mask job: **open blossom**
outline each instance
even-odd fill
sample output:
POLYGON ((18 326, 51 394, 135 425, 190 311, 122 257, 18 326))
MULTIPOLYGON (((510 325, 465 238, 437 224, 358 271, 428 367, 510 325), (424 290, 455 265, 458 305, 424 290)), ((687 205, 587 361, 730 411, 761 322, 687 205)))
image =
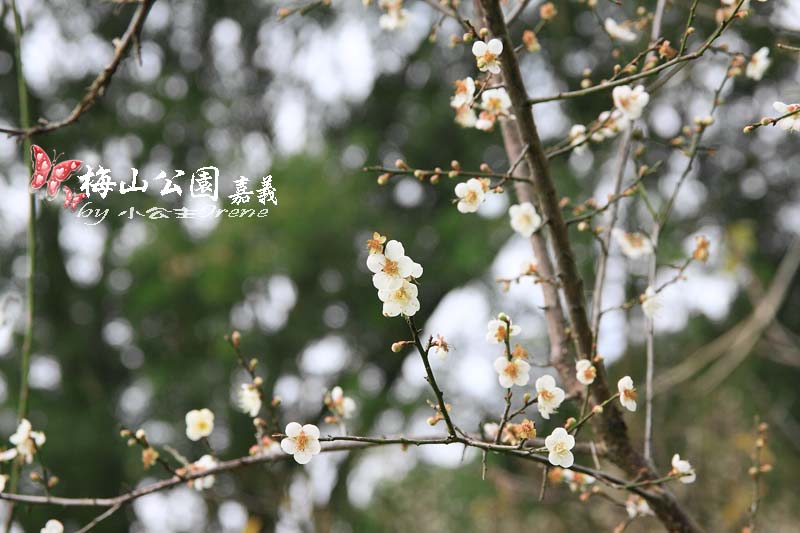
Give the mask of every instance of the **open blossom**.
POLYGON ((282 440, 280 445, 282 450, 286 453, 292 455, 297 463, 302 464, 306 464, 311 460, 312 456, 320 453, 321 449, 319 441, 320 433, 318 427, 311 424, 301 425, 296 422, 291 422, 286 426, 285 431, 286 437, 282 440))
POLYGON ((456 185, 455 189, 455 193, 459 200, 457 206, 458 211, 462 213, 467 213, 476 212, 485 198, 486 185, 482 181, 476 178, 470 178, 467 182, 463 182, 456 185))
POLYGON ((383 289, 379 289, 378 294, 379 299, 383 302, 383 313, 385 316, 392 317, 402 314, 409 317, 414 315, 420 308, 420 303, 418 299, 418 287, 406 280, 402 280, 402 284, 399 288, 391 290, 383 289))
POLYGON ((672 458, 671 465, 672 465, 673 473, 677 475, 681 475, 680 481, 685 484, 692 484, 696 479, 696 475, 694 470, 689 461, 680 459, 679 454, 675 454, 672 458))
POLYGON ((493 74, 500 73, 499 55, 503 52, 503 43, 498 39, 491 39, 488 43, 481 41, 476 41, 473 45, 472 52, 476 59, 476 63, 479 70, 483 72, 487 71, 493 74))
POLYGON ((237 397, 237 402, 240 409, 251 417, 256 417, 261 410, 262 402, 260 393, 257 387, 249 383, 244 383, 240 385, 237 397))
POLYGON ((550 419, 550 414, 554 413, 564 400, 566 396, 565 391, 556 386, 555 379, 549 375, 545 375, 538 378, 535 383, 535 387, 537 392, 537 407, 542 417, 546 419, 550 419))
POLYGON ((606 18, 604 22, 604 28, 608 35, 613 39, 625 42, 632 42, 638 39, 637 34, 625 25, 621 25, 611 18, 606 18))
POLYGON ((15 433, 10 436, 9 440, 15 447, 8 450, 0 454, 0 461, 8 461, 13 459, 18 456, 22 457, 23 461, 28 464, 32 463, 35 454, 38 448, 44 445, 46 438, 44 432, 33 431, 31 423, 26 419, 22 419, 19 424, 15 433))
POLYGON ((769 59, 769 48, 765 47, 762 47, 751 57, 746 67, 745 73, 747 77, 759 82, 771 63, 771 59, 769 59))
POLYGON ((525 361, 519 358, 509 360, 505 357, 498 357, 494 363, 494 367, 497 372, 500 385, 504 388, 510 388, 514 385, 521 386, 525 386, 529 381, 530 365, 525 361))
POLYGON ((625 502, 626 511, 630 519, 639 516, 650 516, 655 515, 646 500, 640 496, 636 495, 630 495, 625 502))
POLYGON ((601 142, 606 139, 614 138, 620 131, 622 119, 624 118, 622 112, 615 108, 611 111, 605 111, 600 113, 597 120, 597 128, 591 135, 591 140, 595 142, 601 142))
POLYGON ((40 531, 40 533, 64 533, 64 528, 63 524, 59 521, 54 519, 49 519, 46 523, 44 527, 40 531))
POLYGON ((214 416, 213 412, 206 408, 198 410, 190 410, 185 416, 187 438, 193 441, 197 441, 208 436, 213 432, 214 426, 214 416))
POLYGON ((780 116, 786 115, 790 113, 795 113, 782 119, 777 122, 777 126, 784 131, 800 131, 800 113, 797 113, 800 109, 800 104, 786 104, 782 102, 775 102, 772 107, 778 112, 780 116))
POLYGON ((582 384, 587 386, 592 384, 596 377, 596 369, 588 359, 581 359, 576 362, 576 379, 582 384))
POLYGON ((450 102, 451 107, 458 109, 465 105, 468 106, 473 103, 475 91, 475 83, 472 77, 468 77, 464 79, 455 81, 455 93, 450 102))
POLYGON ((636 411, 637 405, 636 401, 637 395, 636 389, 634 387, 632 379, 630 376, 625 376, 618 381, 618 389, 620 402, 625 408, 631 411, 636 411))
POLYGON ((649 103, 649 95, 641 84, 633 89, 627 85, 614 87, 612 94, 615 106, 630 122, 641 117, 643 109, 649 103))
POLYGON ((419 278, 423 272, 422 266, 415 262, 405 254, 403 245, 399 241, 391 240, 386 244, 383 252, 371 254, 367 257, 367 265, 370 271, 374 273, 373 278, 373 285, 379 290, 393 291, 401 288, 405 279, 410 277, 419 278))
POLYGON ((548 458, 549 462, 553 465, 565 468, 570 468, 574 463, 574 457, 571 451, 575 444, 575 440, 573 436, 568 434, 566 430, 562 427, 557 427, 545 440, 545 445, 549 451, 548 458))
POLYGON ((484 91, 481 95, 481 112, 475 125, 476 128, 485 131, 491 131, 499 117, 510 117, 509 111, 511 107, 511 102, 509 96, 504 88, 492 89, 484 91))
POLYGON ((524 203, 510 206, 509 210, 510 222, 512 229, 524 237, 529 237, 542 226, 542 219, 536 211, 533 205, 529 202, 524 203))
POLYGON ((658 295, 652 286, 648 286, 644 294, 640 298, 643 311, 648 319, 652 320, 661 308, 662 306, 658 295))
POLYGON ((491 319, 487 325, 487 329, 486 340, 493 344, 500 344, 505 342, 507 334, 509 338, 517 335, 522 332, 520 326, 511 324, 509 329, 507 322, 499 319, 491 319))
POLYGON ((464 128, 470 128, 475 127, 478 119, 475 110, 471 106, 467 105, 463 105, 456 109, 455 123, 464 128))
MULTIPOLYGON (((189 473, 193 474, 217 467, 219 462, 211 455, 207 454, 202 456, 199 460, 189 465, 187 469, 189 473)), ((211 488, 214 484, 215 480, 215 475, 211 475, 193 479, 188 482, 189 486, 198 491, 200 491, 211 488)))
POLYGON ((638 232, 627 232, 615 227, 612 233, 616 241, 624 255, 631 259, 638 259, 653 254, 653 247, 652 243, 648 237, 638 232))
POLYGON ((403 9, 403 0, 381 0, 379 3, 379 7, 387 11, 379 18, 379 26, 383 29, 390 31, 404 28, 406 26, 408 18, 408 14, 407 10, 403 9))
POLYGON ((330 393, 330 399, 328 406, 332 412, 344 419, 352 418, 356 409, 356 403, 352 398, 344 396, 343 389, 339 386, 335 386, 330 393))

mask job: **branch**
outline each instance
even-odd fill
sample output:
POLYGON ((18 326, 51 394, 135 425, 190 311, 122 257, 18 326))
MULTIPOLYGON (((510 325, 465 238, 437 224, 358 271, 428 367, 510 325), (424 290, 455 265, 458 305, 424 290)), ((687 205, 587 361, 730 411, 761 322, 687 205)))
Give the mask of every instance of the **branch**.
POLYGON ((74 123, 86 112, 93 107, 97 100, 102 96, 128 50, 137 42, 150 8, 155 0, 142 0, 134 14, 125 32, 115 43, 115 50, 112 60, 97 76, 82 99, 65 119, 55 122, 40 119, 38 126, 28 127, 24 124, 19 128, 0 128, 0 132, 13 136, 17 136, 28 139, 35 135, 49 133, 68 126, 74 123))
POLYGON ((739 0, 731 15, 721 23, 708 39, 694 52, 676 57, 651 69, 642 71, 623 78, 605 82, 585 89, 564 92, 544 97, 527 99, 527 104, 532 105, 552 101, 579 97, 611 89, 617 86, 629 84, 634 81, 653 76, 665 70, 677 65, 698 59, 711 47, 714 42, 732 22, 736 18, 736 14, 745 0, 739 0))
MULTIPOLYGON (((532 171, 536 200, 549 224, 549 233, 558 267, 558 275, 562 283, 565 300, 579 357, 590 358, 593 348, 593 336, 585 306, 582 280, 578 272, 566 224, 562 215, 558 197, 532 113, 519 66, 498 0, 479 0, 485 15, 486 24, 492 35, 503 42, 503 51, 500 58, 503 78, 510 98, 520 141, 530 147, 525 160, 532 171)), ((595 418, 594 429, 606 445, 610 458, 630 475, 637 476, 644 472, 647 478, 656 479, 657 475, 648 468, 646 463, 633 446, 628 436, 627 427, 618 406, 612 402, 603 411, 602 415, 595 418)), ((651 506, 668 529, 684 531, 700 531, 698 527, 668 492, 664 491, 654 498, 651 494, 651 506)), ((596 404, 602 403, 610 397, 604 365, 597 363, 597 375, 591 390, 596 404)), ((712 38, 718 37, 719 29, 712 38)))
MULTIPOLYGON (((280 452, 240 457, 232 460, 220 462, 217 466, 205 470, 188 473, 182 477, 175 476, 155 482, 114 497, 96 498, 74 498, 0 493, 0 499, 30 505, 51 505, 65 507, 99 507, 117 509, 122 506, 144 496, 172 488, 182 483, 208 476, 236 470, 254 465, 280 462, 288 460, 293 456, 280 452)), ((378 437, 332 436, 322 437, 318 440, 326 443, 322 448, 323 453, 339 451, 354 451, 373 447, 391 445, 412 446, 460 444, 465 446, 512 456, 542 464, 549 464, 547 457, 534 453, 542 448, 511 446, 482 441, 469 437, 454 437, 448 436, 438 437, 407 438, 403 437, 387 438, 378 437)), ((630 491, 652 501, 658 498, 657 492, 647 491, 644 487, 659 484, 676 478, 663 478, 642 482, 625 480, 596 469, 576 464, 569 469, 577 472, 590 475, 611 488, 630 491)), ((99 522, 112 514, 110 510, 96 517, 95 521, 99 522)), ((534 444, 540 443, 542 439, 534 439, 534 444)), ((587 451, 585 445, 582 450, 587 451)))

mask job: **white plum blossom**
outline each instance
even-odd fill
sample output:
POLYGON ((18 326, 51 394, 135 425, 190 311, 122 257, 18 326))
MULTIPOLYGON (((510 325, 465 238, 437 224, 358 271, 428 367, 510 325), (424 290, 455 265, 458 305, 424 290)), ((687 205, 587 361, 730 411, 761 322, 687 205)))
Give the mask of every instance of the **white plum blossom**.
POLYGON ((473 45, 472 52, 476 59, 476 63, 479 70, 483 72, 487 71, 493 74, 500 74, 500 64, 498 58, 503 50, 503 44, 501 40, 494 38, 487 43, 483 41, 476 41, 473 45))
POLYGON ((240 386, 237 396, 237 404, 240 409, 251 417, 256 417, 260 412, 262 405, 261 395, 257 387, 249 383, 243 383, 240 386))
POLYGON ((337 386, 332 389, 330 394, 331 402, 331 409, 335 410, 336 414, 345 419, 350 419, 354 415, 356 408, 356 403, 352 398, 344 396, 343 389, 339 386, 337 386))
POLYGON ((637 34, 625 25, 621 25, 611 18, 606 18, 604 22, 604 28, 608 35, 613 39, 625 42, 632 42, 638 39, 637 34))
POLYGON ((614 138, 620 132, 620 123, 624 117, 622 113, 616 108, 611 111, 605 111, 599 114, 597 121, 598 127, 591 135, 592 142, 601 142, 606 139, 614 138))
POLYGON ((486 89, 481 95, 481 108, 494 114, 494 115, 501 116, 507 115, 512 105, 510 98, 504 88, 486 89))
POLYGON ((470 178, 467 182, 463 182, 456 185, 455 189, 455 193, 459 200, 457 206, 458 211, 462 213, 467 213, 476 212, 485 198, 485 183, 476 178, 470 178))
POLYGON ((645 292, 641 297, 641 303, 644 314, 646 315, 648 319, 653 320, 656 315, 662 306, 659 296, 652 286, 648 286, 645 292))
POLYGON ((571 451, 575 444, 575 440, 573 436, 569 434, 563 427, 557 427, 545 440, 545 445, 549 453, 548 458, 549 462, 553 465, 565 468, 570 468, 574 463, 574 457, 571 451))
POLYGON ((625 502, 626 511, 630 519, 639 516, 653 516, 654 514, 646 500, 640 496, 636 495, 630 495, 625 502))
POLYGON ((406 26, 408 18, 408 14, 407 10, 403 9, 403 0, 381 0, 379 3, 379 7, 387 11, 379 18, 379 25, 381 29, 392 31, 403 28, 406 26))
POLYGON ((760 81, 768 68, 771 64, 771 60, 769 57, 769 47, 762 47, 751 57, 746 67, 745 73, 747 77, 756 81, 760 81))
POLYGON ((513 205, 509 207, 510 224, 513 230, 525 237, 529 237, 541 227, 542 223, 542 219, 530 202, 526 202, 518 205, 513 205))
POLYGON ((413 316, 420 308, 420 303, 418 299, 418 287, 406 280, 402 280, 402 284, 399 288, 390 290, 384 289, 379 289, 378 294, 379 299, 383 302, 383 315, 390 317, 394 317, 402 314, 409 317, 413 316))
POLYGON ((521 327, 517 325, 511 324, 509 329, 507 322, 499 319, 491 319, 487 325, 487 330, 486 339, 489 343, 496 344, 504 343, 506 339, 507 334, 509 338, 521 334, 521 327))
POLYGON ((9 440, 15 447, 8 450, 0 454, 0 461, 8 461, 13 459, 18 456, 27 464, 31 464, 36 451, 43 446, 46 441, 46 437, 44 433, 39 431, 33 431, 31 423, 26 419, 22 419, 19 424, 15 433, 10 436, 9 440))
POLYGON ((627 257, 634 260, 651 255, 653 252, 653 247, 652 243, 648 237, 641 233, 635 232, 627 232, 618 228, 614 228, 612 233, 623 254, 627 257))
POLYGON ((43 528, 41 528, 40 533, 64 533, 64 526, 60 521, 53 519, 48 520, 43 528))
POLYGON ((185 416, 187 438, 193 441, 198 441, 203 438, 209 436, 213 432, 214 426, 214 416, 213 412, 206 408, 198 410, 190 410, 185 416))
POLYGON ((586 359, 581 359, 576 362, 576 379, 582 384, 587 386, 592 384, 596 377, 596 369, 590 360, 586 359))
POLYGON ((675 454, 672 458, 671 463, 673 470, 676 475, 681 475, 680 481, 685 484, 692 484, 696 479, 696 475, 694 470, 689 461, 680 459, 679 454, 675 454))
POLYGON ((511 106, 511 102, 509 96, 504 88, 485 90, 481 95, 481 103, 480 107, 482 110, 475 125, 476 128, 485 131, 491 131, 499 117, 512 117, 509 113, 511 106))
POLYGON ((317 426, 310 424, 301 425, 296 422, 291 422, 286 426, 285 431, 286 437, 282 440, 280 445, 282 450, 288 454, 293 455, 295 461, 300 464, 306 464, 311 460, 312 456, 320 453, 321 447, 319 442, 320 432, 317 426))
POLYGON ((549 375, 545 375, 538 378, 535 383, 535 387, 537 392, 537 407, 540 414, 544 419, 550 419, 550 414, 554 413, 564 400, 566 396, 565 391, 557 386, 554 378, 549 375))
POLYGON ((494 367, 497 372, 500 385, 504 388, 510 388, 514 385, 521 386, 525 386, 529 381, 530 365, 525 361, 519 358, 514 358, 510 360, 505 357, 498 357, 494 363, 494 367))
MULTIPOLYGON (((195 473, 204 471, 218 466, 218 461, 211 455, 207 454, 202 456, 199 460, 189 465, 188 469, 190 473, 195 473)), ((193 479, 189 481, 189 486, 198 491, 200 491, 211 488, 214 484, 215 480, 215 475, 209 475, 193 479)))
POLYGON ((450 102, 451 107, 458 109, 464 106, 469 106, 474 102, 475 88, 475 83, 472 77, 468 77, 462 80, 457 80, 454 82, 455 86, 455 93, 450 102))
POLYGON ((379 290, 393 291, 401 288, 407 277, 420 278, 423 272, 422 266, 415 262, 405 254, 403 245, 399 241, 391 240, 386 244, 383 252, 367 255, 367 265, 370 271, 374 273, 373 278, 373 285, 379 290))
POLYGON ((636 411, 637 405, 636 401, 637 393, 632 380, 631 376, 625 376, 619 380, 617 385, 619 394, 620 403, 627 409, 633 412, 636 411))
POLYGON ((786 104, 782 102, 774 102, 773 107, 779 114, 780 117, 792 113, 796 113, 781 119, 777 122, 777 126, 784 131, 800 131, 800 110, 800 104, 786 104))
POLYGON ((615 106, 629 121, 633 121, 641 117, 643 109, 648 103, 650 98, 644 87, 640 85, 633 89, 628 85, 614 87, 612 94, 615 106))
POLYGON ((458 125, 464 128, 471 128, 476 126, 477 122, 477 116, 475 110, 468 106, 469 105, 465 105, 458 108, 456 112, 455 121, 458 125))

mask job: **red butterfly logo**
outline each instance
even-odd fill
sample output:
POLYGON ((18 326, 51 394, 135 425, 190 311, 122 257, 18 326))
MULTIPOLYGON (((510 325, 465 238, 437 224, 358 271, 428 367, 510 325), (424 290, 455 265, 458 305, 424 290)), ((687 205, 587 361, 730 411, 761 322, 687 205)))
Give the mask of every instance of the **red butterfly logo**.
POLYGON ((70 188, 66 185, 62 188, 64 188, 66 198, 63 207, 70 207, 74 212, 78 206, 88 195, 85 193, 74 194, 70 188))
POLYGON ((31 151, 33 170, 31 185, 32 189, 39 189, 47 183, 46 189, 49 197, 53 198, 57 195, 62 182, 69 178, 72 173, 76 171, 82 166, 83 162, 79 160, 71 160, 65 161, 54 166, 50 158, 42 148, 36 145, 32 145, 31 151))

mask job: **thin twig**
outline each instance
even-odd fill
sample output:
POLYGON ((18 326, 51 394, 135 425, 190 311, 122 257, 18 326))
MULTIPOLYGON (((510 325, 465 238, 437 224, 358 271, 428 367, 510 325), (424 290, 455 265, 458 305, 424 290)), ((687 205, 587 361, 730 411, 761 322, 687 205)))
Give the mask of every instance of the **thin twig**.
POLYGON ((115 50, 111 61, 98 75, 92 83, 85 95, 65 119, 58 121, 52 122, 41 119, 39 125, 31 127, 22 123, 20 128, 0 128, 0 132, 9 134, 11 136, 18 136, 28 139, 35 135, 49 133, 68 126, 74 123, 86 112, 94 106, 98 99, 102 96, 126 54, 133 44, 137 41, 147 16, 154 0, 141 0, 125 32, 115 43, 115 50))

